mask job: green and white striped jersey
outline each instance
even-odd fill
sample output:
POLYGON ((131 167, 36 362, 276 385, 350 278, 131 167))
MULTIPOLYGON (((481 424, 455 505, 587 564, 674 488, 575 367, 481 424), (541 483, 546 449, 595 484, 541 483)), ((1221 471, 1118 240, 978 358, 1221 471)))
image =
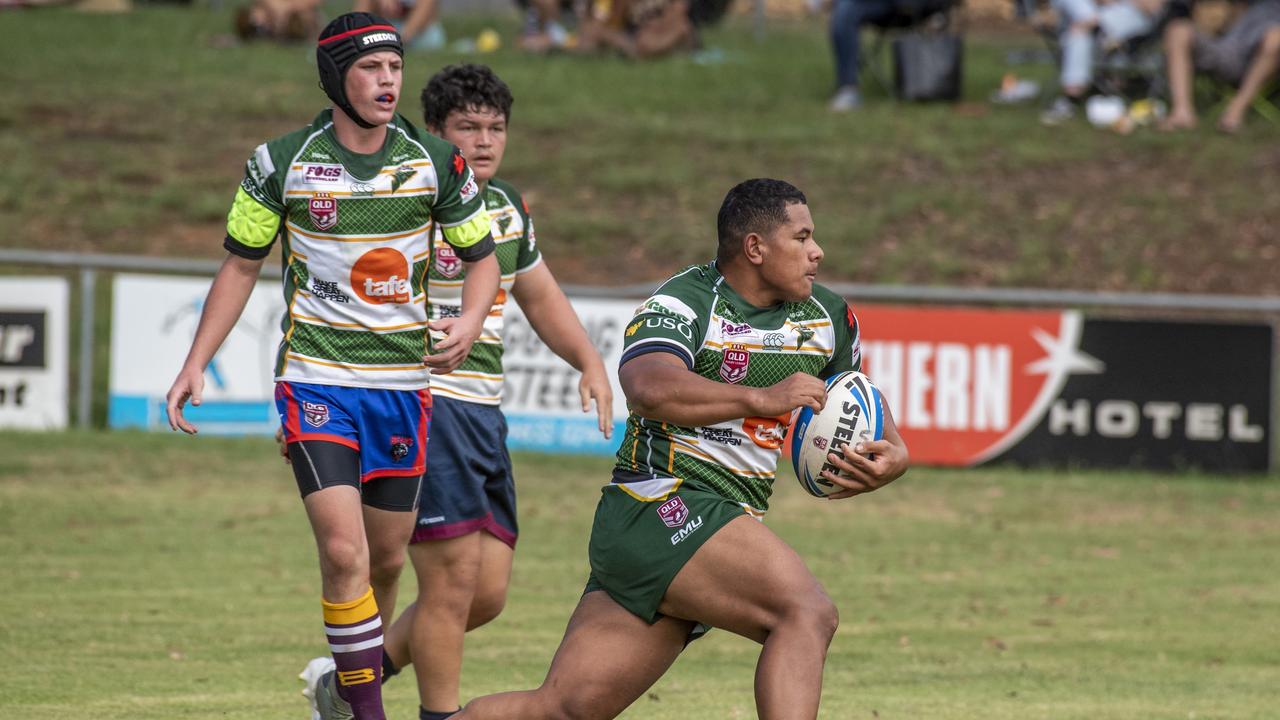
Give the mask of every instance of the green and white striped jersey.
MULTIPOLYGON (((861 360, 857 322, 849 306, 838 295, 815 283, 810 299, 763 308, 754 307, 729 287, 713 263, 690 267, 667 281, 641 306, 626 329, 621 363, 648 352, 670 352, 683 360, 690 370, 713 381, 752 387, 768 387, 799 371, 825 379, 842 371, 859 369, 861 360)), ((631 412, 617 458, 615 482, 624 480, 634 496, 660 498, 677 484, 663 479, 694 480, 757 513, 766 511, 789 417, 748 417, 701 427, 683 427, 645 418, 631 412)))
MULTIPOLYGON (((469 402, 488 405, 500 405, 503 387, 503 315, 506 302, 519 275, 537 266, 541 259, 532 222, 525 203, 513 186, 494 177, 481 194, 490 218, 490 232, 496 244, 495 253, 500 266, 501 284, 495 303, 484 323, 482 332, 464 363, 452 373, 432 376, 431 389, 433 393, 469 402)), ((437 234, 428 271, 428 305, 430 320, 460 316, 462 287, 465 270, 457 255, 441 235, 437 234)))
POLYGON ((434 224, 442 228, 443 237, 466 259, 479 259, 491 248, 489 225, 476 180, 457 149, 397 116, 389 125, 385 143, 378 153, 363 156, 344 149, 334 135, 331 110, 324 110, 309 126, 258 146, 247 163, 246 172, 228 217, 226 249, 247 258, 265 258, 277 237, 281 238, 286 312, 282 325, 284 335, 276 361, 276 379, 322 384, 412 390, 428 387, 428 374, 421 360, 426 351, 426 276, 434 224))

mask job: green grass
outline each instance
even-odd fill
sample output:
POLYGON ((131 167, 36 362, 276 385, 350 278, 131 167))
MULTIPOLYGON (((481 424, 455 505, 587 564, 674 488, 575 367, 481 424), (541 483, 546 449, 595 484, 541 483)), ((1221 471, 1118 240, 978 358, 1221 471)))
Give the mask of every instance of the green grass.
MULTIPOLYGON (((1273 549, 1280 540, 1280 488, 1275 477, 1244 479, 1116 473, 1053 473, 996 469, 964 472, 918 470, 876 495, 838 504, 815 501, 782 479, 768 523, 802 553, 842 610, 826 671, 822 718, 990 719, 1273 718, 1280 675, 1274 626, 1280 603, 1273 549)), ((114 433, 19 434, 0 433, 0 550, 5 588, 0 603, 0 707, 7 718, 44 719, 297 718, 304 713, 294 674, 322 649, 313 545, 291 478, 268 441, 114 433)), ((518 455, 523 529, 507 611, 497 622, 470 635, 463 687, 466 697, 539 683, 585 578, 585 543, 598 487, 607 477, 608 461, 518 455)), ((693 645, 669 672, 624 718, 753 718, 751 682, 756 645, 718 631, 693 645)), ((404 675, 386 688, 391 717, 412 717, 417 697, 404 675)), ((407 576, 401 602, 414 592, 407 576)))
MULTIPOLYGON (((1280 194, 1259 191, 1280 182, 1279 130, 1256 117, 1242 138, 1219 137, 1210 130, 1175 137, 1146 130, 1125 138, 1080 124, 1050 129, 1037 124, 1035 106, 991 107, 984 100, 998 83, 1009 48, 1039 46, 1034 36, 972 36, 966 49, 966 101, 956 106, 903 105, 876 97, 857 115, 837 116, 825 111, 832 73, 823 23, 775 23, 760 41, 739 21, 709 31, 706 44, 724 51, 724 62, 704 66, 682 57, 638 64, 614 58, 530 57, 512 49, 516 18, 449 17, 455 39, 492 24, 502 31, 508 46, 493 55, 410 54, 401 109, 416 119, 416 90, 443 63, 465 60, 489 62, 511 84, 517 99, 504 175, 529 193, 546 251, 561 278, 585 284, 654 280, 711 254, 714 214, 727 187, 743 178, 766 175, 790 178, 809 194, 826 254, 824 278, 838 280, 1247 293, 1280 293, 1273 229, 1280 212, 1280 194)), ((8 229, 0 245, 187 256, 218 256, 225 212, 248 155, 258 142, 307 123, 322 104, 308 47, 261 44, 219 49, 213 39, 230 28, 229 16, 205 8, 143 7, 129 14, 104 16, 59 9, 0 14, 7 59, 0 67, 0 224, 8 229)), ((1012 67, 1052 88, 1051 66, 1012 67)))

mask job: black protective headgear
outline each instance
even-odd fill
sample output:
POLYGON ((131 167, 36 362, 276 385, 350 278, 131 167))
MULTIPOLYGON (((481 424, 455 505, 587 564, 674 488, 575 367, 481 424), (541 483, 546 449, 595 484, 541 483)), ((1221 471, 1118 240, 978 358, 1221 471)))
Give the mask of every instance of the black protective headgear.
POLYGON ((361 127, 370 128, 376 127, 358 116, 346 95, 345 88, 345 78, 348 71, 359 56, 375 51, 391 51, 403 56, 403 47, 399 33, 390 22, 378 16, 362 12, 350 12, 335 18, 324 28, 319 37, 316 53, 321 87, 336 106, 361 127))

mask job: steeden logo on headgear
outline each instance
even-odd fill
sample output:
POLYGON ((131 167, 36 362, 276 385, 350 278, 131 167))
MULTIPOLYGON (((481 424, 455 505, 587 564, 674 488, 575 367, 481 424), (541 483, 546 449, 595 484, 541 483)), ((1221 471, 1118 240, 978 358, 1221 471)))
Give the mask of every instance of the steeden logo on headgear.
POLYGON ((398 37, 393 33, 383 32, 373 33, 363 36, 362 41, 362 45, 367 46, 379 42, 398 42, 398 37))

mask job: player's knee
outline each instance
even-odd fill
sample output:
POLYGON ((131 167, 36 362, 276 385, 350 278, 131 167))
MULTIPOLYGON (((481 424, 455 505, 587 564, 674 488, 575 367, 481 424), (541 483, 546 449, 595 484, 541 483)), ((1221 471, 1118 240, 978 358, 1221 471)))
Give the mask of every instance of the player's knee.
POLYGON ((789 605, 779 624, 795 630, 801 631, 829 642, 834 635, 839 623, 839 615, 838 608, 825 593, 819 589, 795 598, 789 605))
POLYGON ((468 623, 468 630, 487 624, 497 618, 505 607, 506 597, 505 592, 488 592, 484 593, 477 593, 473 600, 468 623))
POLYGON ((324 540, 319 546, 321 566, 327 575, 346 578, 367 574, 369 566, 366 547, 363 543, 343 537, 331 537, 324 540))

